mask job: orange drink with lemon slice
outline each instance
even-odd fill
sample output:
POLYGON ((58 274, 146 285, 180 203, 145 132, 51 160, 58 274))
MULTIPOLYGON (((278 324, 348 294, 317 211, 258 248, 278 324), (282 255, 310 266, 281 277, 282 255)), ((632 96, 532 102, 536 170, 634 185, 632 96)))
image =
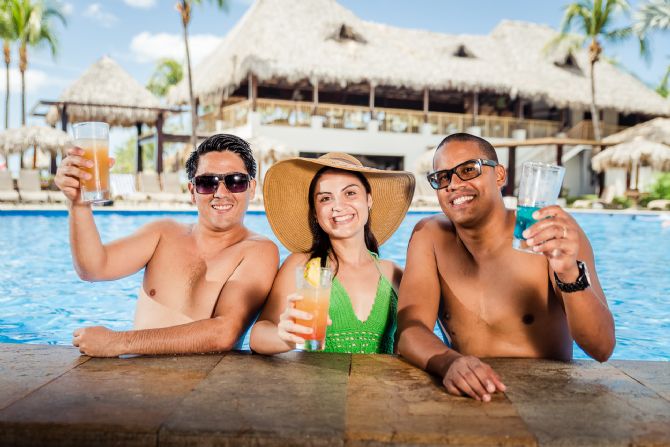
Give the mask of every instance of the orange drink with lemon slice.
POLYGON ((295 303, 295 308, 312 315, 312 319, 308 320, 296 319, 296 324, 307 327, 312 328, 312 334, 297 334, 305 339, 305 343, 296 344, 298 349, 310 351, 319 351, 324 349, 329 309, 332 275, 332 269, 320 266, 320 258, 314 258, 303 267, 298 267, 296 271, 296 280, 297 294, 303 298, 295 303))

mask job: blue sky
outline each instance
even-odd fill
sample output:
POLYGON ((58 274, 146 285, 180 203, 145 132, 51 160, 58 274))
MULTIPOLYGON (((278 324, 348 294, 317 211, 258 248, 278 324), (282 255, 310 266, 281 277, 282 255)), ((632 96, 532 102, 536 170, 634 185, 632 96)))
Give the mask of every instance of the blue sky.
MULTIPOLYGON (((29 58, 27 109, 31 109, 39 99, 57 99, 61 92, 89 66, 104 55, 111 56, 141 83, 145 84, 153 71, 156 60, 162 57, 184 58, 181 43, 181 23, 173 0, 101 0, 97 1, 61 0, 68 22, 67 27, 60 27, 60 52, 54 60, 47 49, 30 50, 29 58)), ((415 0, 411 2, 395 0, 338 0, 342 4, 364 19, 407 28, 416 28, 447 33, 487 34, 503 19, 524 20, 558 27, 562 16, 562 8, 568 2, 563 0, 415 0)), ((230 29, 251 4, 253 0, 231 0, 228 12, 219 11, 205 0, 203 5, 195 7, 190 32, 192 37, 191 48, 196 63, 205 56, 230 29)), ((639 56, 637 47, 634 42, 607 47, 607 54, 648 84, 656 85, 670 62, 670 32, 655 34, 652 38, 652 59, 648 64, 639 56)), ((18 73, 12 73, 10 127, 20 124, 20 103, 18 73)), ((116 131, 112 147, 128 133, 116 131)), ((17 51, 13 52, 12 70, 16 70, 17 51)), ((29 123, 42 124, 42 119, 28 117, 29 123)), ((4 80, 0 87, 4 96, 4 80)))

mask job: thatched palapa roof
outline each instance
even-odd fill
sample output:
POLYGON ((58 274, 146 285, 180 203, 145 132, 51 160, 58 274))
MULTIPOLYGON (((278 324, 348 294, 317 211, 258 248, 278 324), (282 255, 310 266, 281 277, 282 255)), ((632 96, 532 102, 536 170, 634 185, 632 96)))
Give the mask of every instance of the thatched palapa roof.
POLYGON ((32 146, 36 146, 43 150, 54 152, 62 152, 72 144, 72 137, 67 133, 55 128, 44 126, 24 126, 17 128, 10 128, 0 133, 0 149, 10 153, 21 152, 32 146))
POLYGON ((620 143, 603 150, 592 158, 591 162, 594 170, 600 172, 605 170, 609 167, 629 168, 634 165, 644 166, 648 166, 655 170, 662 171, 670 171, 670 146, 653 141, 648 140, 642 136, 637 136, 631 140, 620 143))
MULTIPOLYGON (((114 61, 110 58, 105 56, 94 64, 78 79, 64 91, 58 101, 82 104, 88 105, 68 105, 66 111, 69 122, 94 121, 104 121, 113 126, 132 126, 139 122, 150 125, 155 124, 161 107, 159 100, 114 61)), ((60 112, 56 107, 52 107, 46 117, 47 122, 52 125, 58 122, 60 118, 60 112)))
POLYGON ((647 140, 663 144, 670 146, 670 118, 655 118, 611 135, 603 139, 603 142, 615 144, 631 141, 637 137, 642 137, 647 140))
MULTIPOLYGON (((394 27, 362 20, 333 0, 256 0, 215 51, 194 69, 194 91, 203 104, 219 105, 229 92, 241 84, 251 72, 262 82, 272 79, 284 79, 290 82, 306 80, 340 84, 367 82, 374 84, 409 88, 419 91, 425 88, 433 90, 490 91, 531 100, 545 100, 549 105, 588 109, 590 94, 588 57, 585 51, 572 55, 562 47, 549 54, 543 49, 557 32, 548 26, 522 22, 503 21, 488 35, 453 35, 394 27)), ((670 116, 670 104, 634 77, 603 61, 596 65, 597 99, 598 106, 626 113, 634 112, 670 116)), ((188 102, 187 85, 183 82, 170 93, 170 102, 188 102)))

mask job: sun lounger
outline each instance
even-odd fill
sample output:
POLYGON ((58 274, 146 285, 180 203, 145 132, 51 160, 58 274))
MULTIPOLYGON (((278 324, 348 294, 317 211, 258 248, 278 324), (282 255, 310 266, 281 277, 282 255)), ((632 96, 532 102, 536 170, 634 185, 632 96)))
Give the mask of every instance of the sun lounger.
POLYGON ((19 175, 18 186, 21 202, 30 203, 49 202, 49 195, 47 191, 42 191, 41 187, 39 171, 35 170, 21 170, 19 175))
POLYGON ((647 205, 647 209, 652 210, 670 210, 670 200, 658 199, 657 200, 653 200, 648 203, 647 205))
POLYGON ((0 171, 0 202, 18 202, 20 199, 19 193, 15 190, 13 181, 10 170, 0 171))
POLYGON ((183 192, 180 179, 179 173, 175 172, 166 172, 162 174, 163 176, 163 194, 171 194, 171 200, 178 203, 191 203, 191 194, 183 192))
POLYGON ((138 175, 139 188, 140 192, 147 195, 149 201, 166 202, 171 202, 173 199, 172 194, 165 193, 161 190, 160 181, 158 174, 154 172, 143 172, 138 175))

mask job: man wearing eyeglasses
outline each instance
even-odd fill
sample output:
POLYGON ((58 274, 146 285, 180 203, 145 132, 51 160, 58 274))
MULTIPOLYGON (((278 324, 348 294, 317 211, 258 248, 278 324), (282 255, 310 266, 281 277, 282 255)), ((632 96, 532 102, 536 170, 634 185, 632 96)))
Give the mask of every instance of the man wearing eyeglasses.
POLYGON ((573 340, 588 354, 599 361, 607 360, 615 347, 614 323, 596 273, 593 252, 585 234, 573 218, 558 206, 550 206, 536 212, 537 223, 525 231, 527 242, 537 254, 530 254, 513 249, 512 242, 516 213, 505 208, 500 191, 507 181, 505 168, 499 164, 494 148, 485 139, 462 133, 448 136, 439 145, 434 157, 434 172, 428 175, 429 182, 436 191, 443 214, 426 218, 416 225, 409 244, 405 271, 399 293, 399 353, 414 364, 442 378, 445 387, 451 395, 465 395, 484 402, 490 401, 493 393, 505 391, 505 386, 491 367, 479 358, 492 357, 541 358, 563 360, 571 360, 573 340), (432 332, 437 320, 450 343, 449 347, 432 332))
POLYGON ((68 198, 71 248, 75 269, 81 278, 88 281, 105 281, 125 277, 145 268, 143 283, 138 296, 134 330, 117 332, 100 326, 76 329, 72 343, 84 354, 96 357, 113 357, 125 354, 165 354, 231 351, 262 305, 271 287, 279 262, 277 246, 268 239, 250 231, 242 224, 247 208, 255 192, 256 163, 247 142, 233 135, 214 135, 203 142, 190 156, 186 163, 192 203, 197 206, 198 216, 195 224, 182 224, 170 219, 163 219, 147 224, 128 237, 103 245, 96 227, 90 205, 81 202, 79 182, 88 175, 81 169, 88 166, 81 149, 73 147, 59 167, 55 182, 68 198))

